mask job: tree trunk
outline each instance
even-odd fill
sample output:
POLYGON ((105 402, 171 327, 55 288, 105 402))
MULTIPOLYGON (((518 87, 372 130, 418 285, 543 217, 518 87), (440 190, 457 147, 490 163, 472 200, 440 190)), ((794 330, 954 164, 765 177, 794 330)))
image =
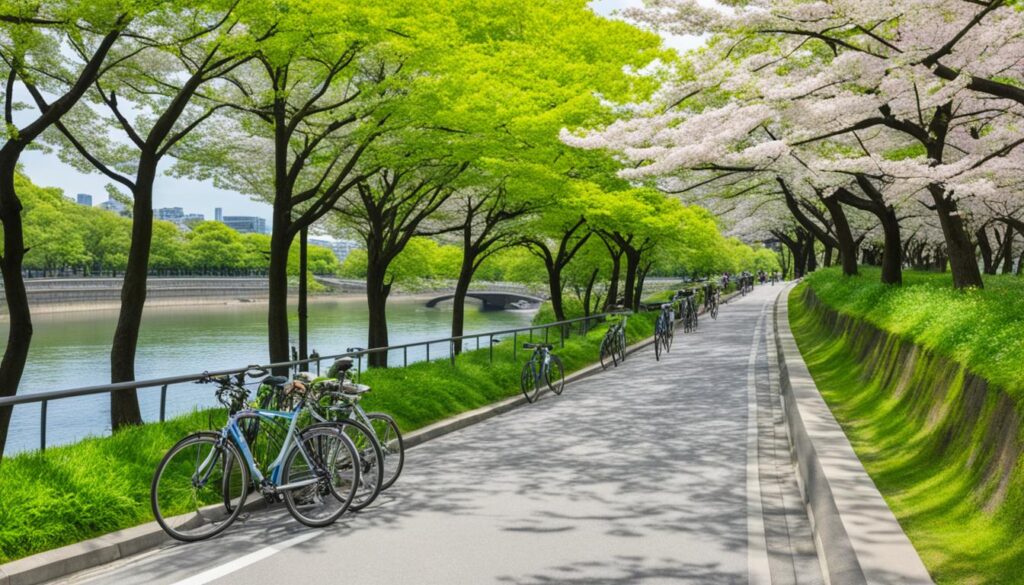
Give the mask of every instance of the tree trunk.
MULTIPOLYGON (((6 348, 0 366, 0 397, 14 396, 19 386, 26 362, 33 332, 30 310, 22 270, 25 251, 23 238, 22 205, 16 194, 14 182, 19 151, 10 154, 5 147, 0 153, 0 220, 2 220, 4 249, 0 262, 9 317, 9 329, 6 348)), ((0 408, 0 459, 2 459, 13 407, 0 408)))
POLYGON ((826 267, 831 267, 833 260, 833 247, 825 242, 823 253, 823 265, 826 267))
MULTIPOLYGON (((464 249, 462 266, 457 281, 453 301, 453 309, 451 333, 451 337, 458 337, 464 335, 465 311, 465 301, 474 271, 473 266, 475 258, 469 250, 464 249)), ((454 343, 454 350, 457 355, 462 352, 462 340, 456 340, 454 343)))
POLYGON ((584 317, 589 317, 591 313, 590 306, 593 289, 598 275, 600 271, 599 268, 595 268, 592 273, 586 286, 583 301, 583 305, 584 317))
POLYGON ((621 249, 616 253, 611 253, 612 266, 610 282, 605 304, 607 309, 618 304, 618 292, 621 269, 621 261, 622 253, 621 249))
POLYGON ((935 208, 939 216, 946 245, 946 252, 953 278, 954 287, 960 289, 971 287, 983 288, 983 283, 974 250, 974 246, 968 234, 955 202, 946 196, 945 189, 937 185, 930 185, 929 190, 935 203, 935 208))
POLYGON ((983 270, 984 274, 996 274, 996 267, 993 258, 993 250, 985 228, 983 227, 975 231, 977 243, 983 263, 983 270))
POLYGON ((639 263, 639 254, 633 253, 626 251, 624 254, 626 258, 626 273, 624 283, 624 300, 623 304, 628 308, 635 311, 639 309, 639 300, 635 296, 635 289, 638 265, 639 263))
MULTIPOLYGON (((134 365, 139 334, 147 293, 148 270, 152 240, 153 224, 152 186, 155 178, 156 165, 142 163, 133 194, 132 235, 125 274, 121 290, 121 303, 119 316, 112 343, 110 356, 112 384, 136 380, 134 365)), ((111 430, 117 430, 125 426, 143 424, 136 389, 111 393, 111 430)))
POLYGON ((884 238, 884 246, 882 256, 882 266, 881 283, 886 284, 902 285, 902 247, 899 222, 894 209, 890 205, 878 216, 882 226, 884 238))
POLYGON ((1015 234, 1015 229, 1011 226, 1007 225, 1004 233, 1002 245, 1003 263, 1001 270, 1002 274, 1011 274, 1013 271, 1013 265, 1014 261, 1013 254, 1013 242, 1015 234))
MULTIPOLYGON (((390 283, 386 283, 386 268, 375 258, 369 258, 367 274, 368 330, 368 348, 381 348, 389 345, 386 306, 391 287, 390 283)), ((368 366, 373 367, 387 368, 387 352, 376 352, 368 355, 368 366)))
POLYGON ((303 227, 300 234, 299 278, 298 287, 298 305, 297 309, 299 344, 299 359, 308 359, 308 332, 307 328, 308 308, 308 228, 303 227))
POLYGON ((805 248, 807 254, 806 267, 806 272, 814 272, 817 268, 817 257, 815 247, 816 240, 812 235, 808 234, 806 241, 805 248))
MULTIPOLYGON (((271 237, 268 276, 268 334, 269 358, 272 363, 285 362, 289 360, 289 335, 287 298, 288 290, 287 264, 291 241, 286 226, 277 227, 279 222, 276 217, 271 237)), ((274 375, 287 375, 287 367, 274 369, 274 375)))
POLYGON ((845 276, 854 276, 858 274, 857 255, 857 245, 855 241, 847 218, 840 202, 835 197, 825 197, 822 201, 833 219, 840 258, 845 276))

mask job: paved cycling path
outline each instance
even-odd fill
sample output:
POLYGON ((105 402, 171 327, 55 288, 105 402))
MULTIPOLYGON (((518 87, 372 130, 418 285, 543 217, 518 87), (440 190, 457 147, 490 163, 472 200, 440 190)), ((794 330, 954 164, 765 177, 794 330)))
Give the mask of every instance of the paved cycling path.
POLYGON ((822 583, 806 515, 800 502, 768 358, 772 302, 781 288, 768 286, 724 306, 717 322, 704 317, 696 334, 677 333, 672 351, 657 363, 651 348, 632 355, 625 365, 566 387, 565 393, 410 449, 404 474, 371 508, 318 532, 302 528, 282 510, 257 512, 212 541, 191 545, 172 545, 75 577, 75 582, 133 584, 265 583, 472 584, 796 583, 822 583))

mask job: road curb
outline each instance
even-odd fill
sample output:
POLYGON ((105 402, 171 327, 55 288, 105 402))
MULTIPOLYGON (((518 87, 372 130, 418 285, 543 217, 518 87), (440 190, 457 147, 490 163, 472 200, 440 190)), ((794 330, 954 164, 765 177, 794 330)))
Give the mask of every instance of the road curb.
POLYGON ((912 584, 929 584, 933 582, 918 554, 858 458, 845 434, 822 397, 799 351, 789 325, 788 301, 791 284, 777 297, 774 308, 775 338, 780 386, 787 427, 796 462, 798 479, 804 502, 808 510, 815 542, 826 581, 832 585, 889 583, 912 584))

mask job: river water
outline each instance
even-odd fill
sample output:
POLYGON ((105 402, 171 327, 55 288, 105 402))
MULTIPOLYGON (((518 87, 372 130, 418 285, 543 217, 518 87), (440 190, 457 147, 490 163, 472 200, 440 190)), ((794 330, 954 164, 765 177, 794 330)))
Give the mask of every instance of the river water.
MULTIPOLYGON (((267 363, 265 303, 180 307, 158 307, 147 309, 141 331, 136 363, 136 379, 148 379, 240 367, 250 363, 267 363)), ((109 351, 118 313, 114 309, 37 315, 34 319, 35 330, 27 366, 19 392, 21 394, 109 383, 109 351)), ((342 353, 349 347, 366 346, 367 311, 365 298, 320 299, 309 303, 309 346, 323 355, 342 353)), ((72 442, 87 436, 109 433, 109 395, 103 394, 49 402, 48 408, 47 446, 72 442)), ((395 297, 388 304, 389 337, 392 345, 450 336, 451 304, 425 308, 423 299, 395 297)), ((6 454, 39 448, 39 404, 15 406, 6 454)), ((478 305, 467 303, 466 334, 527 326, 534 312, 508 311, 483 311, 478 305)), ((211 385, 182 384, 168 388, 167 416, 191 411, 195 407, 215 404, 211 385)), ((158 420, 160 388, 138 390, 144 420, 158 420)), ((432 360, 448 355, 447 344, 436 344, 430 350, 432 360)), ((424 360, 424 348, 409 348, 409 361, 424 360)), ((403 353, 396 351, 389 357, 392 364, 401 365, 403 353)), ((6 340, 7 324, 0 322, 0 332, 6 340)), ((297 331, 293 312, 291 330, 293 337, 297 331)))

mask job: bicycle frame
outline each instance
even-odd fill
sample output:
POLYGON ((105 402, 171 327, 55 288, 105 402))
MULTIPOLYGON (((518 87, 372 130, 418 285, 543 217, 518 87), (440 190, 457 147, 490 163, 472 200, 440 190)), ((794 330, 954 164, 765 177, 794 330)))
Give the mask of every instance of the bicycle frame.
MULTIPOLYGON (((283 485, 280 484, 280 476, 285 458, 288 454, 293 441, 308 464, 312 463, 312 459, 300 440, 296 440, 298 436, 296 429, 300 413, 304 408, 304 401, 290 412, 256 409, 249 409, 243 410, 230 416, 227 425, 222 429, 221 434, 223 440, 232 440, 238 448, 257 484, 262 486, 266 484, 268 480, 258 468, 243 432, 238 423, 239 418, 254 414, 262 420, 272 421, 276 419, 283 419, 289 422, 287 432, 279 453, 269 468, 270 475, 269 482, 276 490, 285 491, 303 487, 319 482, 319 477, 283 485)), ((212 451, 208 458, 214 455, 212 451)))

